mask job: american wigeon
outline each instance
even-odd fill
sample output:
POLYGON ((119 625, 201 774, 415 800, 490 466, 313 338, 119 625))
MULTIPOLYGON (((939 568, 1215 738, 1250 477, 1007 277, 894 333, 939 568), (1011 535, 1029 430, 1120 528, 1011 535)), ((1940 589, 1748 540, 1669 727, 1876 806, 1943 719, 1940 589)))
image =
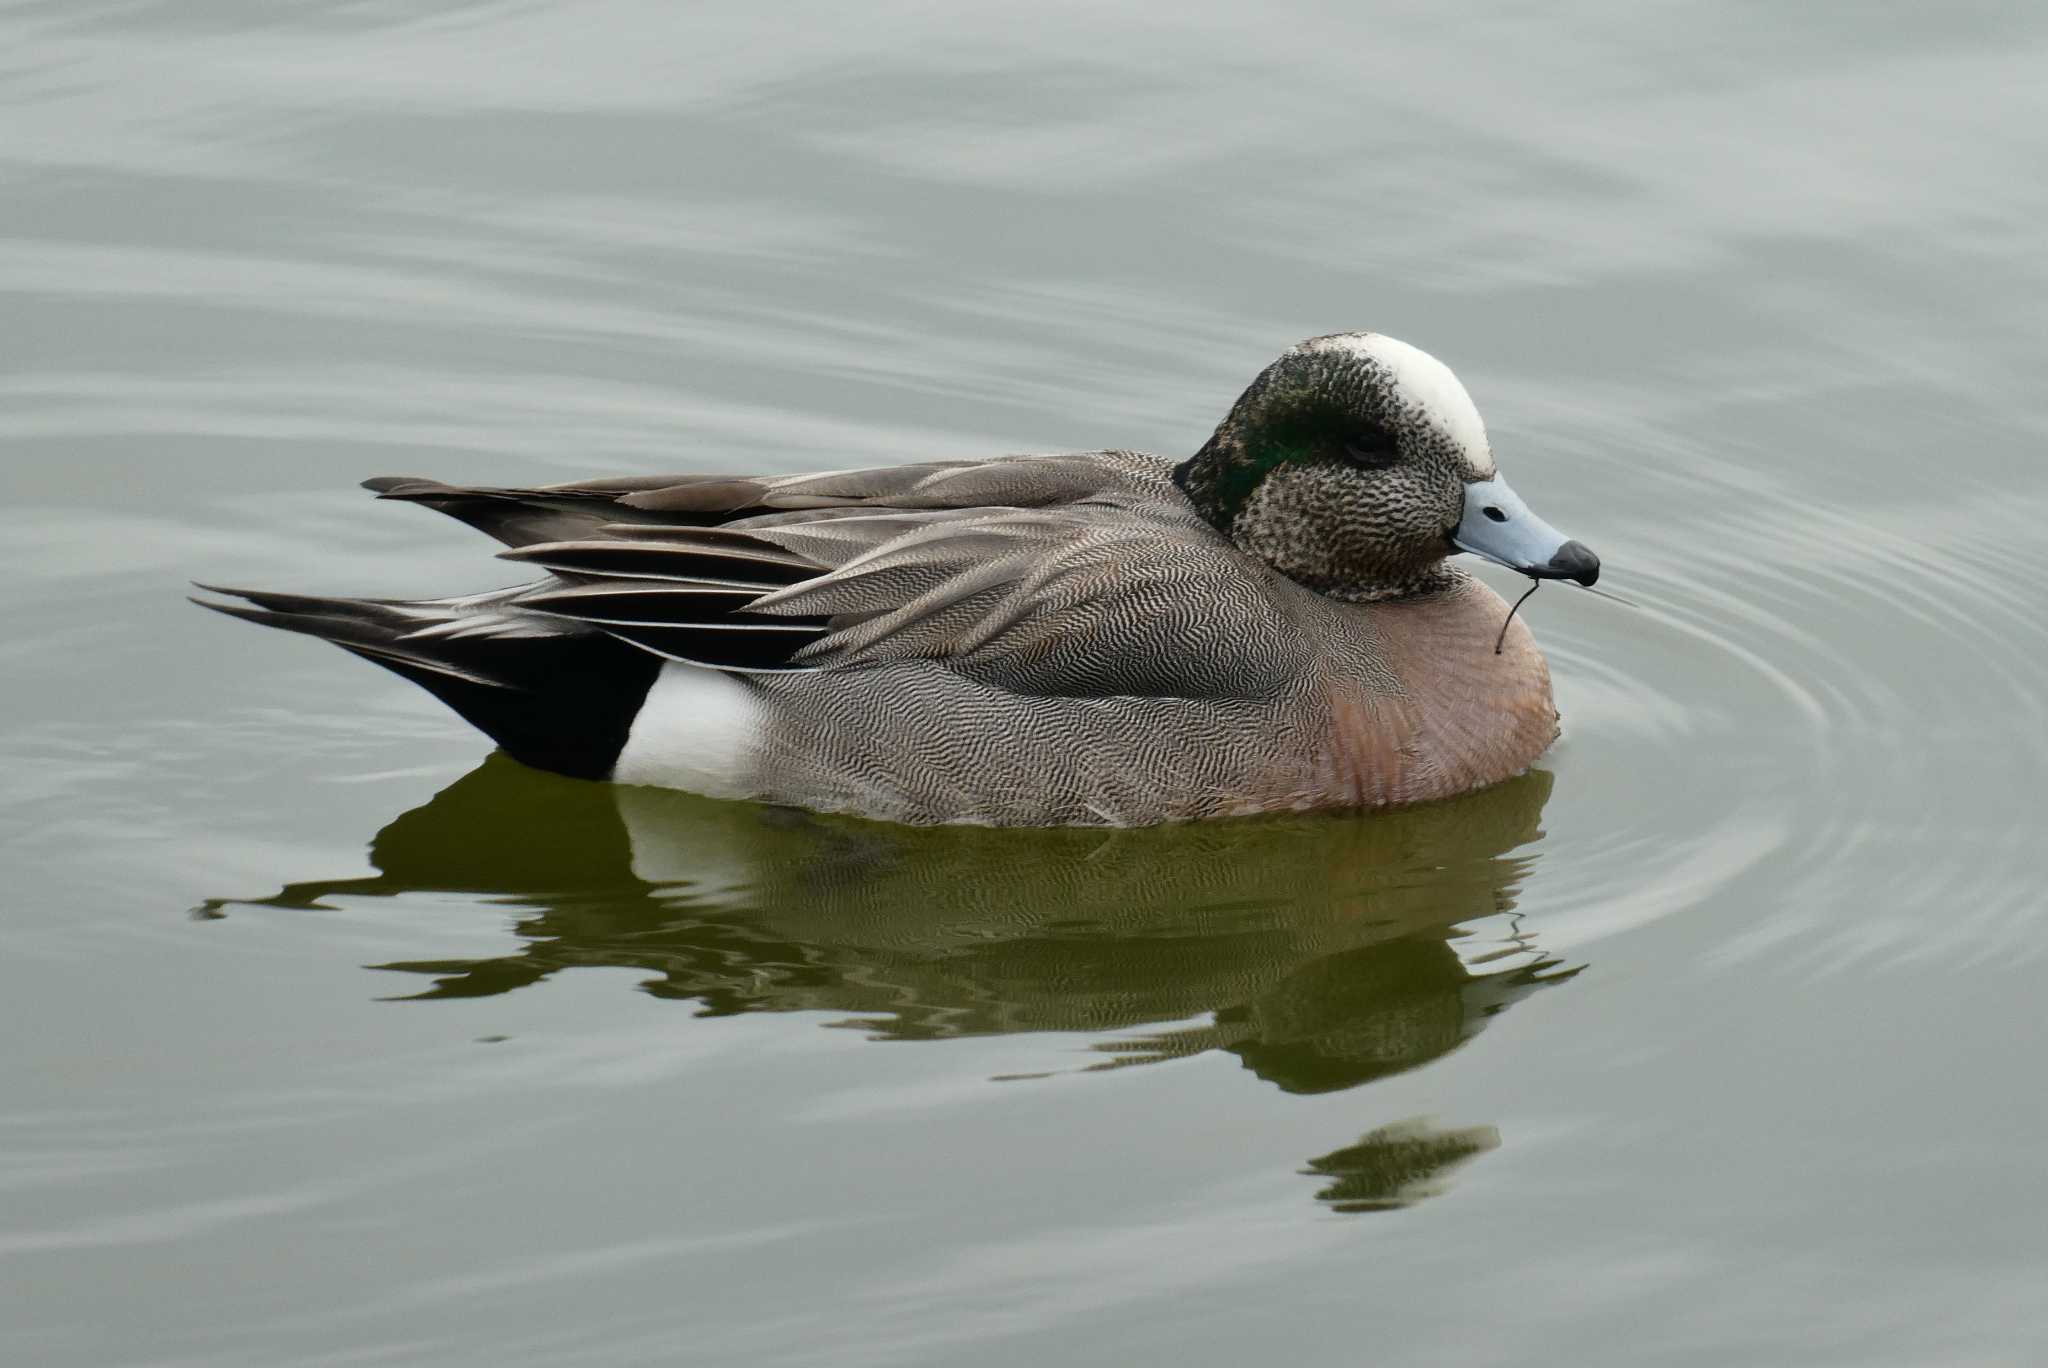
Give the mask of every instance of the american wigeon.
POLYGON ((1357 333, 1308 339, 1261 372, 1203 447, 1183 463, 1127 450, 945 462, 779 477, 640 477, 536 488, 460 487, 401 477, 368 481, 382 497, 436 507, 508 544, 503 558, 547 572, 543 580, 481 595, 405 603, 221 589, 247 601, 219 611, 328 639, 424 686, 524 762, 568 774, 921 823, 1133 825, 1278 810, 1396 804, 1451 796, 1525 771, 1557 735, 1547 664, 1501 597, 1447 560, 1466 551, 1532 576, 1594 583, 1599 560, 1532 514, 1499 475, 1480 416, 1453 372, 1427 353, 1383 335, 1357 333))

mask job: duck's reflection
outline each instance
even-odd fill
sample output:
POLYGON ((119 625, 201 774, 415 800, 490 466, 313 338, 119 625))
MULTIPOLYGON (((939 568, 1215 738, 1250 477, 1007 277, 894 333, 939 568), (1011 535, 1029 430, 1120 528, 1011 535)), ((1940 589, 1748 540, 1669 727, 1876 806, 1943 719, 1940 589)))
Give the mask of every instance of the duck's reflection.
POLYGON ((1511 1002, 1574 973, 1543 957, 1511 911, 1552 780, 1540 772, 1453 802, 1375 815, 1311 815, 1124 831, 896 827, 556 778, 495 756, 421 807, 397 817, 372 842, 376 877, 292 884, 265 903, 306 908, 326 897, 464 891, 526 909, 517 951, 498 957, 378 965, 431 978, 419 999, 501 994, 579 965, 630 967, 649 973, 648 992, 698 1003, 704 1012, 829 1011, 883 1039, 921 1039, 1001 1032, 1066 1031, 1099 1034, 1096 1068, 1113 1068, 1221 1048, 1288 1092, 1329 1092, 1416 1067, 1453 1050, 1511 1002))
POLYGON ((1499 1132, 1490 1126, 1445 1130, 1419 1118, 1384 1126, 1363 1136, 1354 1144, 1309 1161, 1304 1174, 1333 1180, 1314 1195, 1338 1212, 1353 1213, 1400 1209, 1441 1192, 1450 1174, 1480 1154, 1499 1147, 1499 1132))

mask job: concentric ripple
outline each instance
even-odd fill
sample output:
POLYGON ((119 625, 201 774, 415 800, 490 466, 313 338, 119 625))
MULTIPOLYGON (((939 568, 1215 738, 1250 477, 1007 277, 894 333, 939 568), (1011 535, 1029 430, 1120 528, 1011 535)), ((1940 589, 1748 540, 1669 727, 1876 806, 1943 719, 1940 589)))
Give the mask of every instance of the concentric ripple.
MULTIPOLYGON (((1769 949, 1781 968, 1805 973, 1854 960, 1967 962, 2034 954, 2036 891, 2012 877, 2012 861, 2039 829, 2028 797, 2048 761, 2048 706, 2038 682, 2045 637, 2038 599, 2048 567, 2048 545, 2028 523, 2039 494, 1968 488, 1896 508, 1825 505, 1785 483, 1745 477, 1741 497, 1715 500, 1726 516, 1677 524, 1668 540, 1611 553, 1606 583, 1642 601, 1642 612, 1582 600, 1536 607, 1536 629, 1550 656, 1567 731, 1556 756, 1561 790, 1577 799, 1552 826, 1544 873, 1532 895, 1553 943, 1562 947, 1686 910, 1737 884, 1741 912, 1720 911, 1702 952, 1729 964, 1769 949), (1872 898, 1868 865, 1886 867, 1883 897, 1872 898)), ((1620 530, 1674 506, 1703 507, 1691 480, 1661 477, 1653 467, 1610 515, 1620 530)))

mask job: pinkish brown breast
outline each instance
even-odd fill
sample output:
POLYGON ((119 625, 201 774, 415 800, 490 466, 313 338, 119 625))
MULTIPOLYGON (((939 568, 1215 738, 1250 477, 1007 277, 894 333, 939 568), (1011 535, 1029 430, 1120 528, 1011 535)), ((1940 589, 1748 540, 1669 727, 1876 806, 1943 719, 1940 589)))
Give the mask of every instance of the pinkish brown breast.
POLYGON ((1451 594, 1419 600, 1361 605, 1357 608, 1378 640, 1376 654, 1402 687, 1398 695, 1385 694, 1345 676, 1329 684, 1330 747, 1316 767, 1325 802, 1335 805, 1385 805, 1443 798, 1504 780, 1528 769, 1559 733, 1546 662, 1519 617, 1508 629, 1500 655, 1493 650, 1509 605, 1483 583, 1473 579, 1451 594))

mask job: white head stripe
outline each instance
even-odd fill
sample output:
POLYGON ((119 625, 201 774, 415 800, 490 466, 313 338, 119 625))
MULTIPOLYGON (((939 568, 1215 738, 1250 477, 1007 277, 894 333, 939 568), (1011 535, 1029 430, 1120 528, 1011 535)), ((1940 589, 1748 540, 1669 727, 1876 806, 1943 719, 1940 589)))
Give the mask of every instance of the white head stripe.
POLYGON ((1392 337, 1367 333, 1344 335, 1326 340, 1329 345, 1342 345, 1381 364, 1393 376, 1404 398, 1429 412, 1464 453, 1475 477, 1491 476, 1495 468, 1484 424, 1468 392, 1448 366, 1427 352, 1392 337))

